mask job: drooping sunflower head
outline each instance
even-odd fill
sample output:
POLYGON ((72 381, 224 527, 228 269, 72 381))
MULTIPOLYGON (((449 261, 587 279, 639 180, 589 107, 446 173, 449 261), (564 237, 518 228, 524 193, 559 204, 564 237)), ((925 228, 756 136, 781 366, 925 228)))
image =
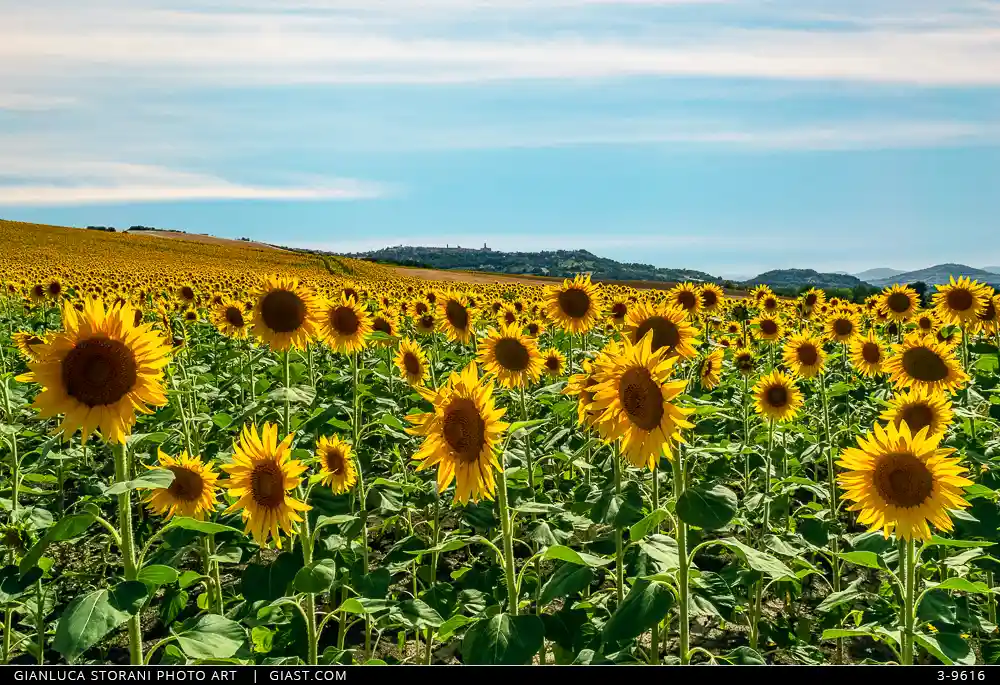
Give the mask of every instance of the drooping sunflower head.
POLYGON ((823 342, 820 338, 812 336, 807 330, 792 334, 786 341, 782 356, 784 362, 795 375, 804 378, 811 378, 822 372, 826 362, 827 355, 823 347, 823 342))
POLYGON ((357 480, 356 466, 353 459, 351 446, 336 436, 330 439, 322 435, 317 444, 316 458, 321 468, 320 473, 320 484, 329 485, 335 494, 341 494, 353 487, 357 480))
POLYGON ((652 333, 651 348, 654 352, 665 348, 667 356, 677 356, 687 359, 694 358, 697 354, 695 346, 698 342, 696 330, 682 308, 663 305, 654 305, 648 302, 639 302, 629 312, 623 332, 625 336, 633 345, 637 345, 648 333, 652 333))
POLYGON ((738 347, 733 354, 733 364, 737 371, 743 376, 748 376, 752 374, 754 370, 755 362, 753 351, 745 347, 738 347))
POLYGON ((826 319, 825 330, 829 339, 843 343, 848 343, 859 334, 859 324, 857 316, 853 311, 843 307, 840 307, 833 310, 826 319))
POLYGON ((954 351, 945 344, 930 337, 913 334, 907 336, 901 344, 895 346, 893 354, 884 363, 883 370, 898 389, 904 389, 912 387, 949 392, 954 392, 961 388, 969 379, 968 375, 963 371, 954 351))
POLYGON ((478 359, 486 372, 494 375, 502 386, 509 388, 521 388, 538 380, 542 371, 543 364, 536 340, 524 335, 519 326, 511 325, 489 330, 485 338, 480 342, 478 359))
POLYGON ((700 380, 701 387, 705 390, 711 390, 718 386, 720 381, 724 356, 724 351, 721 349, 716 349, 711 352, 703 356, 699 361, 697 372, 700 380))
POLYGON ((171 471, 175 477, 168 487, 150 490, 144 499, 150 511, 169 520, 176 514, 200 520, 204 520, 207 513, 213 510, 217 503, 218 488, 217 483, 219 475, 210 464, 204 462, 197 456, 190 456, 184 451, 177 457, 168 456, 161 449, 158 454, 158 464, 150 468, 159 468, 171 471))
POLYGON ((26 361, 39 361, 38 355, 43 350, 48 338, 45 333, 36 333, 28 331, 19 331, 13 334, 13 341, 19 352, 26 361))
POLYGON ((549 318, 566 331, 574 334, 588 331, 596 324, 600 316, 603 299, 597 286, 591 282, 590 276, 577 275, 573 280, 566 279, 561 286, 549 286, 546 297, 546 312, 549 318))
POLYGON ((320 323, 320 311, 319 302, 311 289, 300 283, 298 279, 287 277, 270 277, 265 279, 256 296, 253 317, 253 333, 275 351, 284 351, 290 348, 305 349, 310 339, 316 337, 320 323))
POLYGON ((936 286, 938 291, 933 297, 933 302, 936 314, 942 322, 964 325, 975 321, 978 315, 985 307, 990 294, 988 286, 963 276, 956 281, 952 275, 948 284, 936 286))
POLYGON ((550 348, 543 353, 543 369, 545 374, 551 377, 557 378, 562 376, 565 370, 566 360, 562 352, 556 348, 550 348))
POLYGON ((635 346, 626 338, 620 348, 615 348, 607 353, 608 363, 597 366, 594 374, 596 383, 592 389, 593 398, 592 409, 599 414, 595 425, 602 437, 608 442, 621 441, 621 452, 633 466, 652 468, 662 455, 671 456, 670 445, 681 441, 681 429, 693 427, 686 419, 692 410, 683 409, 672 402, 686 387, 686 380, 668 380, 678 358, 668 356, 662 348, 654 352, 651 348, 653 334, 649 333, 635 346))
POLYGON ((220 333, 232 338, 243 339, 247 337, 249 332, 248 320, 245 311, 245 307, 238 302, 226 299, 212 309, 212 322, 220 333))
POLYGON ((438 465, 437 480, 439 493, 456 481, 454 501, 462 504, 484 498, 492 500, 495 489, 495 472, 501 470, 495 449, 508 426, 500 420, 506 411, 496 408, 493 395, 493 383, 479 377, 475 363, 470 363, 463 371, 452 373, 447 382, 438 392, 421 388, 421 393, 433 406, 433 411, 405 417, 413 426, 406 431, 412 434, 424 436, 424 441, 413 458, 419 462, 418 471, 438 465))
POLYGON ((340 301, 329 301, 323 304, 319 328, 319 335, 326 344, 337 353, 354 354, 364 349, 367 344, 367 337, 373 330, 370 316, 364 305, 360 304, 357 298, 342 294, 340 301))
POLYGON ((871 433, 858 439, 858 446, 846 449, 837 464, 846 471, 837 477, 847 499, 853 503, 847 509, 860 512, 858 521, 872 530, 882 529, 886 539, 894 530, 898 537, 908 540, 923 540, 931 537, 930 522, 943 531, 952 531, 953 525, 947 510, 968 508, 969 504, 963 497, 963 489, 973 483, 962 475, 967 472, 952 455, 955 449, 939 447, 942 435, 930 435, 927 427, 914 434, 906 423, 890 424, 885 428, 876 423, 871 433))
POLYGON ((687 315, 693 319, 701 312, 702 302, 698 287, 688 281, 677 285, 670 289, 667 293, 666 301, 669 305, 681 308, 687 315))
POLYGON ((236 502, 226 510, 226 514, 240 511, 246 523, 246 532, 251 533, 258 545, 265 546, 273 536, 277 547, 282 548, 279 530, 290 536, 294 533, 295 525, 303 520, 300 513, 312 508, 290 494, 300 483, 307 466, 291 458, 293 434, 289 434, 279 444, 276 424, 265 423, 259 433, 256 426, 245 425, 233 452, 232 463, 220 467, 230 475, 224 484, 236 502))
POLYGON ((976 325, 977 330, 985 334, 994 334, 1000 331, 1000 293, 987 298, 986 304, 977 316, 976 325))
POLYGON ((53 334, 47 342, 35 347, 38 361, 28 363, 29 372, 19 377, 22 382, 38 382, 42 387, 33 404, 43 419, 63 414, 59 430, 67 439, 79 429, 85 442, 94 429, 99 429, 105 441, 123 443, 135 422, 135 412, 151 413, 145 405, 162 406, 167 403, 162 384, 163 370, 169 360, 169 349, 151 324, 136 326, 133 308, 125 304, 106 310, 101 300, 88 300, 81 314, 69 303, 63 305, 63 331, 53 334))
POLYGON ((902 285, 897 283, 883 290, 878 296, 878 309, 889 321, 904 322, 910 319, 916 312, 919 306, 920 300, 918 293, 907 285, 902 285))
POLYGON ((944 393, 917 388, 913 388, 891 398, 888 407, 881 415, 881 419, 890 422, 898 429, 903 422, 908 426, 912 434, 916 435, 920 430, 927 428, 930 435, 943 434, 954 419, 951 402, 944 393))
POLYGON ((802 394, 791 377, 777 370, 760 378, 753 390, 755 398, 755 410, 760 416, 779 422, 789 421, 795 417, 803 403, 802 394))
POLYGON ((868 335, 855 337, 850 344, 850 360, 855 369, 864 377, 873 377, 883 372, 883 364, 886 359, 886 352, 880 340, 874 331, 869 331, 868 335))
POLYGON ((416 387, 424 385, 430 374, 426 355, 419 343, 409 338, 403 338, 395 355, 395 363, 409 385, 416 387))
POLYGON ((474 319, 473 314, 469 307, 467 297, 459 292, 447 292, 437 298, 438 315, 443 331, 450 340, 463 344, 468 344, 474 332, 474 319))
POLYGON ((706 283, 699 288, 699 293, 701 301, 701 312, 708 314, 715 313, 721 310, 723 306, 725 298, 725 293, 721 286, 714 283, 706 283))

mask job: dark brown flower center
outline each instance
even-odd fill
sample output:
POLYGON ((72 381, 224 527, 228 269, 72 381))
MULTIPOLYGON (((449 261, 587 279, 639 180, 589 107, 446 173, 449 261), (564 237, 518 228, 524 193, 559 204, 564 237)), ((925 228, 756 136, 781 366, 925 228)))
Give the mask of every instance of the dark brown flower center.
POLYGON ((49 282, 48 288, 48 292, 50 296, 54 297, 58 296, 61 292, 62 288, 61 284, 57 281, 49 282))
POLYGON ((681 305, 686 310, 691 310, 697 306, 698 300, 697 294, 687 290, 683 290, 677 293, 676 298, 677 303, 681 305))
POLYGON ((357 291, 353 288, 349 287, 345 287, 342 291, 343 295, 350 299, 359 300, 359 296, 357 291))
POLYGON ((882 357, 881 349, 877 343, 871 342, 870 341, 864 343, 861 349, 861 355, 865 362, 872 364, 880 363, 882 357))
POLYGON ((423 331, 432 331, 435 325, 435 321, 433 316, 428 314, 423 315, 419 320, 419 325, 423 331))
POLYGON ((445 440, 459 461, 466 463, 474 463, 479 459, 486 442, 486 425, 473 401, 466 398, 458 398, 453 400, 446 409, 443 424, 443 431, 445 440))
POLYGON ((809 308, 815 305, 818 299, 818 294, 810 292, 806 294, 805 299, 805 303, 809 308))
POLYGON ((261 312, 264 323, 271 330, 278 333, 288 333, 298 330, 304 323, 306 319, 306 304, 296 293, 286 290, 275 290, 265 295, 261 304, 261 312))
POLYGON ((953 289, 949 291, 946 297, 947 304, 950 309, 957 312, 964 312, 972 309, 975 303, 975 299, 973 295, 969 290, 963 288, 961 289, 953 289))
POLYGON ((105 338, 92 338, 80 342, 67 354, 62 363, 62 380, 67 393, 85 405, 92 407, 112 404, 123 398, 134 386, 137 380, 137 364, 133 353, 123 342, 105 338))
POLYGON ((650 431, 659 425, 664 413, 664 409, 660 387, 655 381, 648 370, 642 367, 634 367, 627 370, 622 376, 619 387, 619 399, 631 422, 641 429, 650 431))
POLYGON ((168 491, 173 498, 185 502, 193 502, 198 500, 202 496, 204 481, 200 475, 189 469, 181 466, 170 466, 169 469, 174 475, 174 479, 168 488, 168 491))
POLYGON ((548 370, 552 372, 558 372, 560 369, 560 362, 559 358, 554 356, 546 357, 545 365, 548 370))
POLYGON ((833 330, 837 336, 847 336, 853 333, 854 329, 853 322, 849 319, 843 318, 834 319, 833 330))
POLYGON ((252 497, 259 506, 270 509, 276 508, 283 504, 285 496, 283 475, 280 466, 273 461, 268 460, 256 462, 250 475, 252 497))
POLYGON ((338 335, 349 336, 356 334, 360 325, 360 320, 353 308, 348 306, 341 305, 334 308, 330 313, 329 317, 331 326, 338 335))
POLYGON ((627 313, 627 305, 622 302, 617 302, 612 305, 611 312, 615 319, 621 319, 625 317, 627 313))
POLYGON ((376 317, 373 322, 373 330, 390 335, 392 334, 392 328, 390 322, 386 319, 382 317, 376 317))
POLYGON ((134 310, 133 319, 133 325, 137 327, 142 323, 143 319, 143 315, 142 311, 137 309, 138 310, 134 310))
POLYGON ((797 350, 797 358, 800 364, 811 367, 817 363, 819 359, 819 354, 815 345, 811 343, 802 343, 797 350))
POLYGON ((587 292, 579 288, 568 288, 558 293, 558 305, 563 314, 574 319, 579 319, 584 317, 589 313, 591 306, 591 299, 587 292))
POLYGON ((985 309, 976 316, 980 321, 987 322, 997 321, 997 312, 994 301, 991 297, 987 302, 985 309))
POLYGON ((760 329, 763 334, 772 336, 778 334, 778 324, 774 320, 768 319, 762 319, 760 322, 760 329))
POLYGON ((888 308, 895 313, 900 314, 907 312, 911 306, 911 300, 905 293, 899 292, 894 292, 888 296, 886 303, 888 308))
POLYGON ((504 320, 505 324, 510 325, 516 322, 516 313, 512 311, 506 311, 504 314, 504 320))
POLYGON ((414 306, 414 310, 417 315, 423 315, 428 311, 428 307, 426 303, 422 301, 418 301, 414 306))
POLYGON ((328 447, 324 452, 323 457, 324 465, 329 472, 335 475, 341 475, 345 467, 345 456, 342 450, 337 447, 328 447))
POLYGON ((46 293, 46 290, 44 286, 40 284, 33 286, 33 293, 35 297, 40 298, 44 297, 46 293))
POLYGON ((225 318, 228 324, 236 328, 244 328, 245 323, 242 311, 238 307, 230 306, 225 309, 225 318))
POLYGON ((875 489, 885 502, 893 506, 904 508, 916 507, 924 503, 933 491, 933 475, 921 460, 909 453, 900 453, 881 456, 875 468, 873 480, 875 489))
POLYGON ((764 309, 769 310, 773 310, 777 308, 778 304, 776 298, 768 296, 770 297, 765 298, 763 304, 764 309))
POLYGON ((403 356, 403 364, 408 375, 415 376, 420 375, 422 371, 420 361, 416 355, 411 352, 406 352, 403 356))
POLYGON ((783 408, 788 404, 789 398, 788 389, 782 385, 775 385, 768 388, 765 393, 765 399, 767 404, 771 407, 777 409, 783 408))
POLYGON ((680 329, 672 320, 659 316, 652 316, 644 321, 637 327, 633 344, 638 344, 649 331, 653 330, 651 352, 664 347, 671 351, 678 345, 681 339, 680 329))
POLYGON ((906 423, 912 434, 915 434, 923 428, 932 425, 934 420, 935 414, 932 408, 924 403, 917 403, 903 407, 898 414, 895 423, 898 428, 901 423, 906 423))
POLYGON ((918 326, 921 330, 926 331, 930 331, 933 327, 933 322, 931 318, 926 316, 923 316, 918 319, 918 326))
POLYGON ((190 286, 182 286, 180 289, 180 294, 183 300, 188 301, 193 301, 195 298, 195 294, 193 290, 190 286))
POLYGON ((446 303, 445 310, 445 314, 448 321, 457 331, 465 331, 469 325, 469 315, 467 309, 459 302, 455 300, 450 300, 446 303))
POLYGON ((714 307, 718 302, 718 294, 713 290, 703 290, 701 293, 701 298, 703 306, 707 308, 714 307))
POLYGON ((519 340, 512 338, 502 338, 496 343, 495 350, 496 361, 506 370, 516 372, 524 371, 528 366, 530 362, 530 355, 526 346, 519 340))
POLYGON ((913 379, 924 382, 935 382, 945 380, 948 376, 949 368, 945 361, 935 352, 925 347, 915 347, 905 351, 902 356, 902 367, 906 374, 913 379))

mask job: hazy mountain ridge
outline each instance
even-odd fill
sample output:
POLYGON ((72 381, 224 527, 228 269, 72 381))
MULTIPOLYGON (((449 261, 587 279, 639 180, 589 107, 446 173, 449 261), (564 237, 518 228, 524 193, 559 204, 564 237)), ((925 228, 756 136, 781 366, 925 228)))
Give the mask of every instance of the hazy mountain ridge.
POLYGON ((765 272, 748 281, 744 281, 742 285, 749 287, 762 284, 775 288, 798 288, 804 286, 812 286, 822 288, 853 288, 866 285, 863 281, 849 274, 818 272, 812 269, 778 269, 765 272))
POLYGON ((885 267, 869 269, 858 273, 851 274, 855 277, 863 281, 868 282, 878 279, 885 279, 894 277, 900 274, 907 273, 903 270, 885 267))
POLYGON ((950 277, 958 278, 964 276, 995 286, 1000 286, 1000 274, 960 264, 947 263, 933 266, 918 270, 897 274, 890 277, 873 279, 868 281, 872 286, 883 287, 898 283, 908 283, 923 282, 930 286, 949 283, 950 277))

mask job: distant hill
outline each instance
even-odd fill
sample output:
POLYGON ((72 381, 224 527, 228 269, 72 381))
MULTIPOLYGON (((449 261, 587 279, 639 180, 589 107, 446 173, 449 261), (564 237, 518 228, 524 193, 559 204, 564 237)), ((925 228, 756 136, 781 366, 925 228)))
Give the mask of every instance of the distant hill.
POLYGON ((625 263, 597 256, 585 250, 528 252, 504 252, 483 248, 396 246, 346 256, 401 265, 438 269, 474 271, 522 275, 535 275, 565 278, 581 273, 590 273, 594 280, 673 282, 687 281, 720 283, 721 279, 697 270, 664 268, 638 263, 625 263))
POLYGON ((957 278, 964 276, 996 286, 1000 286, 1000 274, 959 264, 941 264, 923 269, 897 274, 890 277, 868 280, 872 285, 883 287, 897 283, 908 283, 923 282, 931 286, 948 283, 951 276, 957 278))
POLYGON ((868 283, 874 280, 891 278, 905 272, 901 270, 884 267, 882 268, 874 268, 858 273, 852 274, 857 278, 868 283))
POLYGON ((779 269, 763 273, 742 284, 748 287, 764 284, 777 289, 795 289, 804 286, 813 286, 825 289, 840 288, 852 288, 867 285, 859 279, 848 274, 828 273, 823 273, 810 269, 779 269))
POLYGON ((1000 266, 986 266, 982 268, 985 271, 996 274, 1000 274, 1000 266))

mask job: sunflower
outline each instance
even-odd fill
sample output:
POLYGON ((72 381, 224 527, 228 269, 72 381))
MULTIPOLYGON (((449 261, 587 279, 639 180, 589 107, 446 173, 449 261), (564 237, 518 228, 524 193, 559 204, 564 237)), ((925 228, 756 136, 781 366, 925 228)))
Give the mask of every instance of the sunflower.
POLYGON ((312 291, 300 283, 298 279, 287 277, 270 277, 265 279, 256 296, 253 317, 253 333, 274 350, 285 351, 292 347, 303 349, 307 346, 309 340, 316 337, 320 322, 318 302, 312 291))
POLYGON ((454 501, 462 504, 484 498, 492 500, 495 489, 495 471, 501 471, 495 450, 508 425, 500 420, 507 410, 494 407, 493 383, 479 377, 476 365, 473 361, 460 372, 453 372, 444 386, 438 392, 420 387, 419 393, 433 405, 433 411, 405 417, 413 426, 407 430, 410 434, 424 436, 423 443, 413 458, 419 462, 418 471, 438 465, 437 479, 438 491, 443 491, 452 481, 456 481, 454 501))
POLYGON ((425 313, 416 317, 414 323, 414 327, 417 333, 424 335, 430 335, 434 333, 437 328, 438 323, 433 311, 428 309, 425 313))
POLYGON ((377 340, 376 343, 385 346, 394 346, 399 335, 399 318, 387 309, 371 315, 371 322, 372 332, 381 333, 389 337, 387 340, 377 340))
POLYGON ((47 340, 46 334, 42 333, 37 334, 29 331, 20 331, 13 334, 13 342, 24 359, 30 362, 39 361, 39 353, 43 350, 47 340))
POLYGON ((821 307, 825 303, 826 299, 824 291, 818 288, 812 287, 801 295, 801 300, 805 313, 810 313, 815 308, 821 307))
POLYGON ((319 337, 334 351, 346 354, 355 354, 364 349, 367 343, 366 337, 372 332, 371 318, 366 309, 357 298, 342 294, 340 301, 328 301, 323 306, 318 333, 319 337))
POLYGON ((970 379, 962 369, 953 351, 945 344, 928 337, 911 334, 904 339, 903 343, 895 346, 893 355, 883 364, 883 370, 898 389, 913 387, 921 387, 928 390, 936 390, 954 392, 970 379))
POLYGON ((705 283, 699 289, 699 294, 701 301, 701 311, 706 314, 714 313, 720 310, 724 304, 725 294, 723 288, 716 284, 712 283, 705 283))
POLYGON ((976 320, 977 316, 985 307, 990 294, 988 286, 971 280, 967 277, 960 277, 957 282, 952 275, 948 284, 936 286, 939 291, 933 295, 933 304, 938 318, 944 323, 951 323, 965 325, 976 320))
POLYGON ((845 492, 845 498, 853 503, 848 510, 861 512, 857 521, 874 531, 881 528, 886 539, 894 530, 899 538, 923 540, 932 536, 928 522, 945 531, 952 531, 953 525, 947 510, 968 508, 969 503, 964 500, 962 490, 973 483, 962 476, 966 471, 952 455, 954 448, 939 448, 942 434, 930 435, 927 427, 913 434, 905 422, 897 428, 893 423, 885 428, 876 423, 871 434, 859 437, 858 446, 845 449, 837 465, 847 470, 837 478, 845 492))
POLYGON ((619 326, 624 324, 629 311, 629 303, 627 299, 620 297, 613 300, 608 310, 609 317, 614 325, 619 326))
POLYGON ((545 330, 545 326, 543 322, 539 320, 529 320, 524 325, 524 330, 527 335, 533 338, 538 338, 545 330))
POLYGON ((692 358, 696 356, 697 332, 683 310, 677 307, 669 307, 665 305, 653 305, 647 302, 640 302, 629 312, 624 330, 625 337, 636 346, 648 332, 652 331, 652 351, 657 351, 662 348, 666 348, 668 356, 679 356, 683 358, 692 358))
POLYGON ((748 376, 753 373, 755 363, 753 351, 744 347, 740 347, 734 350, 733 359, 733 363, 738 372, 744 376, 748 376))
POLYGON ((577 397, 578 405, 578 424, 589 427, 593 426, 599 414, 590 407, 594 399, 593 392, 594 387, 597 383, 593 374, 593 365, 591 360, 583 360, 581 367, 581 373, 571 375, 563 392, 565 394, 577 397))
POLYGON ((700 380, 701 387, 706 390, 711 390, 719 385, 724 353, 722 349, 716 349, 700 359, 697 372, 700 380))
POLYGON ((598 321, 602 304, 602 297, 598 288, 592 283, 589 275, 583 276, 578 274, 573 280, 565 279, 561 286, 549 286, 546 296, 546 312, 550 319, 570 333, 582 333, 591 329, 598 321))
POLYGON ((170 520, 175 514, 204 521, 206 513, 212 511, 217 503, 218 480, 219 475, 210 464, 204 462, 197 456, 190 456, 184 451, 176 458, 165 454, 162 450, 158 450, 158 464, 146 468, 155 469, 165 469, 173 472, 174 478, 169 487, 150 490, 143 500, 149 510, 170 520))
POLYGON ((28 363, 29 372, 18 377, 18 381, 39 383, 43 388, 32 403, 43 419, 65 414, 58 431, 67 439, 80 428, 84 444, 94 428, 99 428, 104 439, 123 444, 135 421, 135 412, 151 413, 145 405, 162 406, 167 404, 162 384, 163 370, 169 360, 169 351, 160 335, 148 324, 134 326, 134 312, 128 304, 106 310, 101 300, 88 300, 81 315, 70 303, 63 306, 63 331, 55 334, 43 345, 36 347, 38 361, 28 363))
POLYGON ((519 313, 513 304, 509 303, 503 306, 497 316, 498 323, 502 326, 509 326, 515 324, 519 318, 519 313))
POLYGON ((177 288, 176 293, 177 298, 180 303, 186 305, 190 305, 196 302, 197 298, 197 294, 194 288, 191 284, 183 284, 177 288))
POLYGON ((667 305, 679 307, 686 312, 689 317, 694 318, 701 312, 702 302, 698 287, 688 281, 675 286, 668 291, 666 297, 667 305))
POLYGON ((552 348, 545 351, 543 355, 543 367, 544 373, 551 377, 560 377, 564 373, 566 361, 565 357, 561 351, 555 348, 552 348))
POLYGON ((979 331, 986 334, 995 334, 1000 332, 1000 294, 988 298, 985 307, 977 316, 976 326, 979 331))
POLYGON ((189 324, 193 324, 199 322, 199 314, 197 309, 193 307, 188 307, 183 311, 182 319, 185 323, 189 324))
POLYGON ((769 343, 775 343, 783 336, 785 327, 780 318, 775 315, 763 314, 751 320, 751 324, 757 327, 760 339, 769 343))
POLYGON ((543 362, 535 340, 524 335, 519 326, 504 326, 499 329, 490 329, 479 346, 478 359, 486 372, 494 375, 502 386, 509 388, 522 388, 539 379, 543 366, 543 362))
POLYGON ((822 372, 826 362, 826 353, 823 348, 823 341, 811 335, 805 330, 791 335, 786 342, 783 352, 783 361, 795 375, 804 378, 811 378, 822 372))
POLYGON ((855 369, 864 377, 873 377, 883 372, 883 364, 886 358, 886 353, 878 337, 874 331, 870 331, 867 336, 857 336, 850 343, 850 360, 855 369))
POLYGON ((891 423, 898 428, 904 422, 914 435, 927 426, 929 435, 943 434, 954 418, 951 402, 946 395, 940 392, 931 392, 918 388, 913 388, 890 399, 889 406, 883 413, 880 418, 891 423))
POLYGON ((937 321, 933 311, 922 311, 915 314, 914 322, 916 326, 916 330, 925 335, 936 333, 940 326, 940 322, 937 321))
POLYGON ((350 445, 335 436, 331 439, 320 437, 317 446, 316 457, 321 466, 319 482, 324 485, 329 485, 335 494, 341 494, 353 487, 357 480, 357 471, 352 455, 352 449, 350 445))
POLYGON ((474 320, 466 297, 458 293, 447 293, 437 298, 437 306, 442 329, 450 340, 463 344, 468 344, 473 334, 474 320))
POLYGON ((425 352, 417 342, 409 338, 403 338, 395 356, 395 363, 408 383, 415 387, 423 385, 429 376, 429 368, 425 352))
POLYGON ((944 345, 950 350, 955 350, 962 344, 963 335, 962 328, 956 325, 948 325, 940 326, 935 333, 930 335, 929 337, 944 345))
POLYGON ((895 284, 881 292, 878 296, 877 305, 879 310, 889 321, 902 322, 909 320, 917 311, 920 300, 918 293, 910 287, 905 285, 895 284))
POLYGON ((768 293, 763 296, 760 301, 760 308, 765 313, 773 316, 779 314, 781 307, 781 303, 777 296, 772 293, 768 293))
POLYGON ((803 402, 801 393, 791 377, 779 371, 774 371, 758 380, 753 389, 755 397, 755 408, 758 414, 774 421, 783 422, 790 420, 795 417, 803 402))
POLYGON ((621 452, 633 466, 654 468, 661 455, 670 456, 670 443, 681 441, 680 429, 694 427, 685 417, 694 410, 680 408, 671 402, 686 388, 686 380, 668 380, 677 361, 676 357, 669 357, 663 348, 652 352, 652 335, 645 335, 636 346, 626 339, 620 349, 608 353, 609 363, 595 373, 595 384, 591 391, 593 395, 592 410, 598 413, 596 427, 603 438, 609 442, 621 440, 621 452))
POLYGON ((251 533, 259 545, 266 547, 269 537, 273 537, 277 547, 281 548, 279 528, 287 535, 292 536, 294 524, 303 520, 299 512, 308 511, 311 507, 289 495, 302 481, 301 475, 306 471, 306 466, 299 461, 291 459, 291 447, 294 434, 289 434, 279 444, 276 424, 265 423, 258 435, 257 426, 245 425, 238 441, 234 446, 232 463, 220 466, 230 477, 223 483, 228 489, 229 495, 237 500, 224 513, 241 512, 246 524, 246 532, 251 533))
POLYGON ((246 338, 249 332, 243 306, 240 303, 225 299, 212 310, 212 322, 220 333, 232 338, 246 338))
POLYGON ((825 330, 829 339, 843 343, 849 342, 858 334, 859 324, 856 313, 842 307, 834 310, 826 319, 825 330))
POLYGON ((774 294, 771 288, 765 284, 759 284, 750 289, 749 296, 754 303, 759 305, 762 300, 766 297, 774 294))

